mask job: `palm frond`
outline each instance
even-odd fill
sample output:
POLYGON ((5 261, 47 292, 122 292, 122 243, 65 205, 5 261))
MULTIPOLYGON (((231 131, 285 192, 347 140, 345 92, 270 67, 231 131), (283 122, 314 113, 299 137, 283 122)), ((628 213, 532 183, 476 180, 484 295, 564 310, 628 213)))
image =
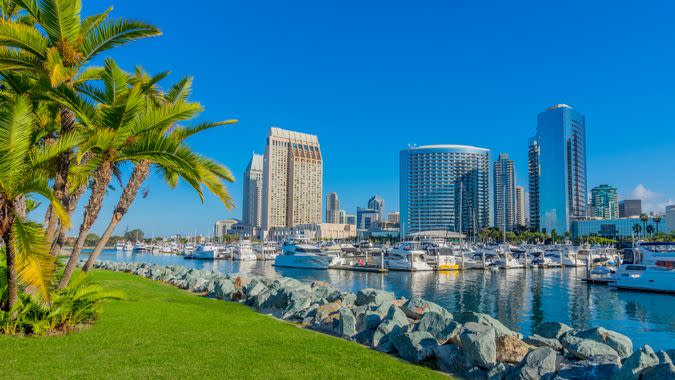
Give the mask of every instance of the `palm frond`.
POLYGON ((138 21, 119 19, 114 20, 107 20, 103 21, 93 28, 85 35, 81 50, 83 56, 82 61, 88 61, 99 53, 117 46, 143 38, 161 35, 160 30, 154 26, 138 21))
POLYGON ((50 37, 51 41, 66 41, 71 43, 75 43, 80 33, 80 22, 81 0, 42 0, 40 4, 40 23, 50 37))
POLYGON ((184 140, 193 135, 198 133, 215 127, 229 125, 237 123, 239 121, 236 119, 227 120, 218 122, 203 122, 191 127, 178 127, 174 129, 172 133, 179 139, 183 141, 184 140))
POLYGON ((31 222, 17 219, 12 227, 12 239, 11 243, 15 257, 18 278, 26 287, 28 291, 46 300, 49 296, 49 285, 53 279, 54 267, 54 258, 50 253, 50 247, 48 243, 43 229, 38 224, 31 222))
POLYGON ((0 21, 0 46, 3 46, 17 48, 31 53, 40 59, 45 59, 48 42, 34 27, 18 23, 5 21, 0 21))

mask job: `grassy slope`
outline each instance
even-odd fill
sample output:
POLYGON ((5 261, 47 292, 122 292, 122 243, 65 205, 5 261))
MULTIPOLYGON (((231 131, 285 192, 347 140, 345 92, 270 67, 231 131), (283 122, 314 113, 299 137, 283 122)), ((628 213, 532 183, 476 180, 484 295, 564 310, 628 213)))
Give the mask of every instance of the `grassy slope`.
POLYGON ((257 313, 242 305, 200 297, 164 284, 122 273, 95 271, 92 275, 96 281, 111 289, 122 289, 128 297, 126 301, 111 301, 105 305, 103 316, 93 327, 81 332, 57 337, 23 338, 0 336, 0 347, 3 378, 186 378, 341 378, 388 378, 414 379, 441 377, 437 373, 421 367, 410 365, 395 358, 337 338, 302 329, 257 313))

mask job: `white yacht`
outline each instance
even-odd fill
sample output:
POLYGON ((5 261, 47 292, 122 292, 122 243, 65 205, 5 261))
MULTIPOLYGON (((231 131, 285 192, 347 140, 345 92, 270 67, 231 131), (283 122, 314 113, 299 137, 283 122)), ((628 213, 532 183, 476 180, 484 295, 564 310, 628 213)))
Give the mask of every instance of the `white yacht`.
POLYGON ((621 289, 628 289, 658 292, 675 293, 675 242, 652 242, 648 243, 642 242, 637 245, 638 257, 633 259, 634 263, 621 265, 613 277, 614 281, 609 284, 621 289))
POLYGON ((203 259, 212 260, 218 258, 218 248, 213 245, 209 244, 200 244, 190 253, 185 256, 186 259, 203 259))
POLYGON ((277 248, 274 246, 266 244, 259 244, 254 247, 254 252, 258 260, 274 260, 278 255, 277 248))
POLYGON ((279 267, 304 268, 307 269, 327 269, 336 259, 336 257, 328 255, 319 248, 306 244, 297 244, 293 242, 286 242, 282 248, 282 253, 275 258, 274 266, 279 267))
POLYGON ((251 242, 248 240, 241 240, 233 247, 232 254, 234 260, 249 261, 253 261, 258 260, 253 250, 251 242))
POLYGON ((132 252, 135 253, 145 253, 149 252, 149 248, 148 247, 145 243, 138 241, 133 245, 132 250, 132 252))
POLYGON ((434 269, 426 262, 424 258, 426 251, 422 250, 418 242, 402 242, 387 252, 384 259, 385 267, 390 270, 409 271, 430 271, 434 269))
POLYGON ((125 242, 121 241, 117 241, 115 245, 115 249, 117 252, 121 252, 125 250, 125 246, 126 246, 125 242))

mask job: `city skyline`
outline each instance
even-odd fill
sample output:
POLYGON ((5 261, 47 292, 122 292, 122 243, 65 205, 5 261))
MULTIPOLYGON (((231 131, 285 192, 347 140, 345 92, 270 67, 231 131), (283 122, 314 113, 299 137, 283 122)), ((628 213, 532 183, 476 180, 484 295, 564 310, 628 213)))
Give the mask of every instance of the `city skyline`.
MULTIPOLYGON (((324 156, 324 190, 340 193, 341 208, 352 214, 371 194, 379 194, 392 206, 398 198, 398 152, 411 144, 456 144, 482 146, 496 153, 507 152, 515 162, 518 184, 527 184, 527 141, 536 125, 536 114, 553 103, 568 103, 588 117, 588 189, 606 182, 618 189, 620 199, 641 198, 646 212, 675 201, 675 180, 664 174, 673 166, 667 153, 675 148, 670 108, 675 98, 667 89, 675 87, 675 78, 670 73, 675 64, 675 56, 661 48, 675 33, 675 29, 667 16, 675 9, 675 5, 636 9, 581 3, 562 8, 547 4, 516 8, 497 2, 479 7, 430 2, 426 8, 349 2, 338 8, 325 4, 269 4, 266 8, 249 4, 210 4, 213 9, 200 20, 183 20, 157 0, 115 4, 115 15, 140 19, 151 13, 167 38, 150 39, 116 50, 121 66, 131 71, 139 55, 152 50, 143 67, 153 74, 167 69, 166 62, 172 62, 170 81, 186 75, 195 75, 194 94, 205 106, 204 120, 240 119, 239 125, 212 130, 190 140, 191 146, 228 166, 238 181, 228 186, 238 207, 229 211, 208 194, 204 204, 182 183, 172 192, 155 175, 149 182, 149 197, 138 200, 116 232, 141 227, 149 234, 209 232, 215 219, 241 218, 243 176, 251 151, 261 152, 260 138, 273 126, 315 134, 320 137, 324 156), (176 55, 175 45, 189 42, 192 54, 176 55), (233 17, 224 25, 217 16, 226 12, 233 17), (558 41, 566 41, 576 48, 560 50, 558 41), (606 21, 601 29, 596 26, 598 17, 606 21), (569 29, 570 18, 578 27, 569 29), (276 23, 280 15, 288 22, 276 23), (404 19, 409 28, 399 28, 404 19), (583 6, 584 12, 571 12, 583 6)), ((115 202, 106 200, 101 215, 110 215, 115 202)), ((88 12, 102 12, 105 5, 92 4, 88 12)), ((81 208, 73 215, 73 225, 81 221, 81 208)), ((104 226, 97 222, 92 231, 100 233, 104 226)))

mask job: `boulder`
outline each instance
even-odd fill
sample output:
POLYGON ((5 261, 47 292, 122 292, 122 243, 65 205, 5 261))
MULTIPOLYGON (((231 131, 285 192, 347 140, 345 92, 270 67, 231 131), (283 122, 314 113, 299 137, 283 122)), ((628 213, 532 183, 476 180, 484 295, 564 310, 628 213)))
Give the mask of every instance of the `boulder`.
POLYGON ((367 305, 371 305, 378 306, 382 304, 386 301, 391 301, 395 299, 394 294, 383 290, 370 288, 365 288, 360 290, 356 294, 356 298, 354 304, 357 306, 367 305))
POLYGON ((314 281, 311 286, 312 291, 314 300, 324 299, 328 302, 334 302, 339 299, 340 295, 340 291, 331 285, 327 283, 319 281, 314 281))
POLYGON ((233 292, 236 291, 231 281, 227 279, 220 279, 215 281, 214 282, 213 292, 208 293, 211 297, 224 300, 231 300, 233 292))
POLYGON ((322 305, 317 308, 314 319, 313 326, 315 328, 322 331, 331 331, 333 327, 335 319, 339 317, 338 312, 342 306, 341 302, 337 301, 332 303, 322 305))
POLYGON ((507 363, 520 363, 531 349, 535 348, 512 335, 503 335, 496 338, 497 361, 507 363))
POLYGON ((395 321, 391 320, 384 320, 377 328, 373 334, 372 341, 372 346, 379 351, 386 352, 390 352, 394 350, 392 342, 393 338, 394 338, 403 331, 403 326, 395 321))
POLYGON ((338 312, 338 318, 334 322, 334 326, 337 337, 338 336, 345 339, 350 339, 357 334, 356 325, 356 319, 354 315, 351 310, 345 307, 341 307, 338 312))
POLYGON ((618 353, 611 347, 605 344, 593 340, 576 337, 571 334, 565 334, 560 340, 563 346, 571 355, 580 360, 586 360, 598 355, 606 355, 619 357, 618 353))
POLYGON ((463 325, 460 335, 461 344, 466 356, 468 362, 480 367, 489 368, 496 363, 496 351, 495 330, 490 326, 472 322, 468 322, 463 325))
POLYGON ((427 311, 422 317, 419 322, 414 326, 414 331, 425 331, 430 333, 437 340, 439 344, 444 344, 450 340, 454 343, 458 343, 458 337, 462 326, 450 318, 434 311, 427 311))
POLYGON ((436 339, 429 332, 423 331, 418 331, 414 332, 406 332, 395 336, 391 341, 398 352, 400 357, 412 363, 419 363, 433 357, 435 348, 438 345, 436 339))
POLYGON ((550 338, 545 338, 536 334, 531 336, 524 339, 525 342, 533 346, 540 347, 549 347, 559 351, 563 349, 562 345, 559 340, 550 338))
POLYGON ((263 284, 263 282, 257 279, 252 279, 249 283, 244 289, 244 292, 248 299, 249 298, 254 297, 261 293, 262 292, 268 288, 263 284))
POLYGON ((464 323, 473 322, 489 326, 491 326, 495 331, 496 336, 508 335, 512 335, 517 337, 518 339, 522 339, 522 335, 509 329, 498 320, 486 314, 474 312, 465 312, 461 314, 461 321, 464 323))
POLYGON ((453 319, 453 315, 445 309, 438 305, 434 303, 417 297, 413 297, 405 302, 402 307, 402 309, 407 317, 417 320, 422 318, 423 314, 424 314, 428 311, 433 311, 444 316, 448 318, 453 319))
POLYGON ((389 308, 384 319, 393 321, 403 327, 408 325, 409 321, 407 317, 403 311, 398 307, 392 304, 389 308))
POLYGON ((671 379, 675 379, 675 366, 671 363, 662 363, 655 366, 649 367, 645 369, 640 372, 640 380, 656 380, 671 379))
POLYGON ((355 303, 356 299, 356 294, 349 292, 345 292, 340 294, 339 299, 344 305, 351 305, 355 303))
POLYGON ((625 359, 633 353, 633 345, 631 339, 626 336, 614 331, 608 330, 601 327, 598 327, 580 331, 573 335, 585 339, 590 339, 607 345, 613 348, 619 354, 620 358, 625 359))
POLYGON ((658 356, 659 362, 660 364, 667 363, 673 364, 673 363, 671 358, 666 351, 660 350, 656 352, 657 358, 658 356))
POLYGON ((493 367, 486 372, 486 376, 487 380, 503 380, 506 378, 507 374, 511 372, 515 368, 512 364, 498 363, 493 367))
POLYGON ((620 361, 614 356, 609 356, 609 357, 600 355, 595 357, 590 360, 586 360, 568 363, 564 366, 560 370, 555 378, 557 380, 597 380, 612 379, 620 368, 620 361))
POLYGON ((536 329, 535 329, 534 333, 542 337, 552 339, 560 339, 566 332, 573 331, 572 327, 571 327, 563 323, 557 322, 544 322, 536 329))
POLYGON ((512 371, 507 374, 506 379, 511 380, 535 380, 552 376, 559 367, 561 359, 560 355, 553 349, 549 347, 539 347, 529 352, 518 366, 512 371))
POLYGON ((353 340, 363 345, 368 346, 373 346, 373 338, 376 331, 377 330, 367 329, 359 332, 353 337, 353 340))
POLYGON ((467 366, 467 362, 463 350, 458 346, 451 344, 448 344, 435 347, 436 366, 442 371, 455 374, 460 374, 465 372, 471 368, 471 366, 467 366))
POLYGON ((615 377, 616 380, 629 380, 638 379, 640 372, 647 368, 655 366, 659 364, 659 359, 651 347, 647 345, 645 345, 638 350, 637 350, 625 360, 615 377))

